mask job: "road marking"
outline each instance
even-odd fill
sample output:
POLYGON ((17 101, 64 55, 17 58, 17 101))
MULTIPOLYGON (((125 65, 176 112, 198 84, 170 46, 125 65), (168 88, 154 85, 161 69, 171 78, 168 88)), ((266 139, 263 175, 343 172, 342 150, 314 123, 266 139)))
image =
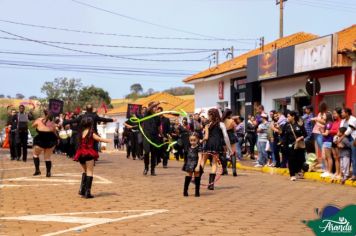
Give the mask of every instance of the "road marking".
POLYGON ((4 217, 0 218, 2 220, 30 221, 45 222, 56 222, 65 223, 82 224, 84 225, 73 227, 68 229, 50 233, 44 234, 41 236, 53 236, 69 232, 76 231, 80 231, 98 225, 110 223, 123 221, 138 218, 145 217, 163 213, 168 212, 168 210, 162 209, 154 209, 150 210, 132 210, 110 211, 84 212, 59 213, 53 214, 35 215, 31 215, 12 217, 4 217), (116 218, 106 218, 84 217, 77 217, 76 215, 112 214, 113 213, 137 213, 132 215, 116 218))
MULTIPOLYGON (((35 167, 19 167, 17 168, 10 168, 0 169, 0 171, 4 171, 17 170, 28 169, 32 169, 35 167)), ((66 166, 72 166, 72 164, 56 164, 58 165, 53 165, 53 167, 66 166)), ((45 166, 41 167, 43 169, 46 167, 43 167, 45 166)))
MULTIPOLYGON (((76 184, 81 182, 81 174, 73 173, 63 173, 61 174, 56 174, 54 175, 50 178, 38 176, 19 177, 15 178, 11 178, 3 179, 1 180, 3 184, 0 184, 0 188, 9 187, 16 187, 39 186, 50 185, 54 186, 58 185, 69 184, 69 185, 76 184), (22 184, 13 184, 13 182, 40 182, 51 183, 49 184, 28 184, 30 185, 22 184), (69 177, 72 179, 67 179, 57 178, 55 177, 69 177), (79 177, 75 179, 71 177, 79 177)), ((94 175, 94 183, 97 184, 110 184, 113 182, 103 177, 96 175, 94 175)))

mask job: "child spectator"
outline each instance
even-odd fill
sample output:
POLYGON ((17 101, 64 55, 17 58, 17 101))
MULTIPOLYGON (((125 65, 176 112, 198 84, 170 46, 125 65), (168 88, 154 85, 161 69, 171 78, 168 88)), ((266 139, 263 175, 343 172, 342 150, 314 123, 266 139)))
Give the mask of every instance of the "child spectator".
POLYGON ((334 142, 337 146, 339 151, 340 160, 340 164, 342 176, 342 180, 341 182, 343 185, 349 176, 350 165, 351 149, 351 143, 348 138, 344 136, 345 132, 346 132, 347 128, 343 127, 340 127, 338 132, 336 136, 334 136, 334 142))

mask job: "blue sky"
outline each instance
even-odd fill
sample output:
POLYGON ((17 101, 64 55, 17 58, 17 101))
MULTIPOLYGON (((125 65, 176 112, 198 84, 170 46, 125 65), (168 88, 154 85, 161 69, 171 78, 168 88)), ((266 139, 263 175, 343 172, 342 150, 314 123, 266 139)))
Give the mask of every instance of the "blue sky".
MULTIPOLYGON (((27 97, 32 95, 41 96, 40 88, 45 81, 51 81, 57 77, 81 78, 85 85, 94 85, 107 90, 112 98, 118 98, 128 94, 130 85, 134 83, 141 83, 145 89, 161 90, 172 87, 185 85, 180 81, 190 74, 209 68, 208 56, 213 53, 204 49, 221 49, 233 46, 239 50, 256 48, 259 37, 264 36, 266 43, 278 38, 279 26, 279 9, 274 0, 103 0, 80 0, 88 4, 166 27, 160 27, 94 9, 70 0, 55 1, 51 0, 0 0, 0 29, 14 35, 0 32, 0 37, 16 38, 16 35, 36 40, 141 47, 203 49, 203 52, 194 53, 190 50, 156 50, 111 47, 101 47, 55 44, 55 45, 81 51, 75 52, 27 41, 12 40, 0 38, 0 76, 2 84, 0 94, 15 96, 16 93, 22 93, 27 97), (206 38, 244 39, 237 41, 201 40, 177 40, 137 38, 78 33, 30 27, 6 23, 1 20, 5 20, 38 25, 108 33, 162 37, 195 38, 203 38, 200 36, 182 32, 187 31, 202 35, 206 38), (88 73, 86 68, 74 71, 72 65, 83 67, 109 68, 104 72, 98 70, 94 73, 88 73), (143 55, 141 54, 173 53, 189 52, 189 54, 171 55, 143 55), (142 58, 149 61, 141 61, 118 58, 116 55, 133 58, 142 58), (55 54, 55 56, 37 56, 12 53, 55 54), (19 64, 36 64, 36 68, 19 66, 19 64), (89 55, 83 52, 97 53, 101 55, 89 55), (180 31, 166 29, 167 27, 179 29, 180 31), (171 62, 166 60, 186 60, 171 62), (115 57, 102 56, 104 55, 115 55, 115 57), (45 70, 37 66, 46 66, 45 70), (122 71, 113 73, 113 69, 122 71), (159 62, 150 60, 164 60, 159 62)), ((356 0, 288 0, 285 4, 285 35, 303 31, 323 36, 337 31, 356 23, 356 0)), ((225 57, 223 51, 220 55, 220 63, 225 57)), ((235 51, 236 55, 245 51, 235 51)))

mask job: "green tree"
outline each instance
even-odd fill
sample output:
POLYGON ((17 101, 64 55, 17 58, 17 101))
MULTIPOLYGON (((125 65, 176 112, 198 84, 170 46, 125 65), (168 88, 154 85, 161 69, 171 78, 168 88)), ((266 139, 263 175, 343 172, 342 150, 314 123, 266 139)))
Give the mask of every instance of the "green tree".
POLYGON ((138 94, 143 92, 143 88, 141 84, 137 83, 133 84, 130 86, 130 91, 133 93, 138 95, 138 94))
POLYGON ((29 99, 32 100, 38 100, 39 98, 38 97, 33 95, 34 96, 30 96, 29 99))
POLYGON ((82 87, 82 84, 81 79, 55 78, 54 81, 49 82, 45 82, 40 91, 46 95, 46 99, 47 101, 52 98, 54 99, 58 99, 64 101, 64 111, 71 111, 76 107, 78 106, 78 101, 79 93, 82 87))
POLYGON ((95 107, 99 107, 101 106, 103 102, 108 105, 112 104, 111 103, 111 99, 107 91, 106 91, 101 88, 96 87, 92 85, 90 86, 84 87, 80 90, 78 98, 79 100, 80 105, 83 106, 88 103, 94 104, 92 105, 95 107))
POLYGON ((175 87, 162 91, 168 93, 175 96, 189 95, 193 95, 194 93, 194 89, 190 87, 185 86, 181 87, 175 87))
POLYGON ((23 94, 19 93, 18 93, 15 95, 16 99, 24 99, 25 97, 23 94))
POLYGON ((4 94, 0 94, 0 98, 5 98, 5 95, 4 94))

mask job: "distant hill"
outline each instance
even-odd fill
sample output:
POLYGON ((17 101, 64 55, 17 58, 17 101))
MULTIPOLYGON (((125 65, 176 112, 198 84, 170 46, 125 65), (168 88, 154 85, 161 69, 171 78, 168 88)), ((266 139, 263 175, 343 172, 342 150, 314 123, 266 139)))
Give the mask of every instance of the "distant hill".
POLYGON ((38 106, 40 106, 40 104, 38 100, 21 99, 16 99, 0 98, 0 107, 4 107, 5 108, 9 106, 12 106, 16 108, 22 103, 26 104, 27 103, 31 102, 32 103, 37 107, 38 106))

